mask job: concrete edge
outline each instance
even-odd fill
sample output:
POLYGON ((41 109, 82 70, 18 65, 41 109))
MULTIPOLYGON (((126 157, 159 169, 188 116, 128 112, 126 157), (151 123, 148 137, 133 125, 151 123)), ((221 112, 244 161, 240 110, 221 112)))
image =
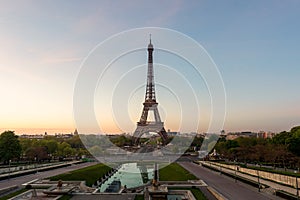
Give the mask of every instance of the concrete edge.
POLYGON ((0 196, 1 196, 11 191, 15 190, 19 188, 17 185, 13 185, 8 187, 2 188, 0 190, 0 196))
MULTIPOLYGON (((29 195, 29 193, 33 193, 34 189, 30 189, 30 190, 24 192, 10 198, 7 200, 13 200, 18 199, 24 195, 28 193, 29 195)), ((53 200, 57 200, 63 196, 64 195, 58 195, 58 196, 53 198, 53 200)))
POLYGON ((40 179, 34 179, 32 180, 22 184, 22 186, 26 186, 39 180, 40 179))
POLYGON ((217 199, 220 200, 229 200, 223 196, 223 195, 218 192, 213 188, 209 186, 207 186, 208 191, 217 199))

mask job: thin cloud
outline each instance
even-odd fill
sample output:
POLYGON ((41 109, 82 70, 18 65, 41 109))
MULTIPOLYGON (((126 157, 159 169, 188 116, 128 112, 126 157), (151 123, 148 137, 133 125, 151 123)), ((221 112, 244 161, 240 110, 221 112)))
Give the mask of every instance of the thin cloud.
POLYGON ((60 63, 75 62, 80 61, 83 59, 80 57, 54 57, 50 58, 47 58, 43 60, 43 63, 53 64, 56 63, 54 64, 60 63))
POLYGON ((180 2, 179 0, 177 1, 173 1, 168 8, 166 8, 164 12, 160 13, 160 15, 155 15, 155 18, 152 19, 147 22, 147 25, 150 26, 163 26, 169 23, 174 19, 174 16, 176 16, 178 12, 182 9, 183 5, 181 0, 180 2))

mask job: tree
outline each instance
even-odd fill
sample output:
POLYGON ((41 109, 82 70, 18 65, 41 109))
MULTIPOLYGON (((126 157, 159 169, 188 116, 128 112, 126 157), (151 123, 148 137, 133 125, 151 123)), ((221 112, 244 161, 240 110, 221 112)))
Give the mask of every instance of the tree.
POLYGON ((283 131, 285 132, 281 132, 280 134, 275 135, 272 139, 272 143, 277 144, 278 146, 278 144, 282 145, 286 145, 286 143, 288 139, 289 138, 293 135, 289 132, 283 131))
POLYGON ((25 155, 25 153, 28 149, 32 147, 32 140, 25 138, 18 138, 22 149, 22 155, 25 155))
POLYGON ((15 135, 13 131, 4 131, 0 136, 0 159, 5 163, 3 164, 8 164, 10 160, 14 159, 18 159, 20 157, 22 149, 18 139, 18 136, 15 135))
POLYGON ((296 133, 293 133, 292 137, 291 137, 286 140, 288 148, 289 151, 298 156, 300 156, 300 137, 299 133, 295 132, 296 133))
POLYGON ((66 153, 69 153, 69 150, 65 151, 63 151, 67 148, 71 148, 70 144, 69 144, 65 142, 61 142, 63 143, 59 143, 58 146, 58 156, 62 156, 63 157, 67 156, 66 153))
POLYGON ((26 154, 27 158, 33 161, 33 160, 36 161, 46 160, 49 159, 47 152, 45 147, 37 146, 36 147, 32 147, 28 149, 27 148, 26 154))
POLYGON ((51 139, 52 140, 46 140, 45 145, 46 148, 47 146, 47 152, 50 154, 55 154, 53 153, 57 152, 58 148, 58 144, 55 140, 51 139))
POLYGON ((295 126, 297 127, 293 127, 290 132, 293 134, 298 133, 300 133, 300 126, 295 126))
POLYGON ((90 153, 95 156, 101 156, 103 153, 103 149, 100 147, 96 145, 92 147, 89 149, 89 151, 90 153))
POLYGON ((192 146, 199 147, 200 148, 203 142, 204 138, 202 137, 195 137, 193 140, 192 144, 190 145, 192 146))
POLYGON ((84 146, 79 136, 80 135, 75 135, 69 139, 66 140, 66 142, 70 144, 72 148, 81 149, 79 148, 84 148, 84 146))
POLYGON ((72 156, 74 155, 76 151, 74 151, 76 150, 72 148, 68 146, 69 147, 65 147, 63 150, 63 155, 67 157, 72 156))

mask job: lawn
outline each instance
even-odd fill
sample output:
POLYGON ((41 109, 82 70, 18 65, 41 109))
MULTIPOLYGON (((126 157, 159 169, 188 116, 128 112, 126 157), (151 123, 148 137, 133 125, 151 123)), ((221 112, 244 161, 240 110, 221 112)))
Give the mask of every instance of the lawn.
POLYGON ((182 187, 184 188, 170 188, 170 190, 190 190, 194 196, 196 198, 194 199, 201 200, 207 200, 206 196, 204 195, 200 189, 196 188, 186 188, 182 187))
MULTIPOLYGON (((194 199, 201 200, 207 200, 207 199, 203 193, 197 188, 172 188, 169 190, 190 190, 194 196, 196 198, 194 199)), ((144 200, 144 196, 142 195, 136 195, 134 200, 144 200)))
POLYGON ((144 195, 136 195, 134 200, 144 200, 144 195))
POLYGON ((57 200, 70 200, 73 196, 70 194, 66 194, 64 195, 57 200))
POLYGON ((67 195, 69 194, 65 195, 64 195, 57 200, 70 200, 72 197, 72 195, 67 195))
POLYGON ((51 182, 52 181, 56 181, 60 180, 65 181, 81 181, 85 180, 86 181, 86 185, 91 186, 92 186, 95 181, 104 176, 107 172, 111 170, 111 168, 103 164, 97 164, 92 166, 91 166, 80 169, 65 173, 56 176, 50 177, 51 182))
POLYGON ((207 199, 203 193, 198 189, 194 188, 193 188, 191 189, 190 189, 194 196, 197 200, 207 200, 207 199))
POLYGON ((197 180, 197 178, 192 174, 185 169, 183 167, 176 163, 172 163, 172 164, 166 166, 166 167, 159 169, 159 180, 162 181, 182 181, 193 180, 197 180))

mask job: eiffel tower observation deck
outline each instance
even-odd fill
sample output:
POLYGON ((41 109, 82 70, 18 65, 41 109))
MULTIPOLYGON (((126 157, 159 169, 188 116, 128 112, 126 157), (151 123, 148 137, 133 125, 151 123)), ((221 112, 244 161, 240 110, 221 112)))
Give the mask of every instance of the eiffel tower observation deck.
POLYGON ((153 62, 153 53, 154 49, 153 45, 151 41, 151 34, 150 37, 150 42, 148 46, 148 63, 147 82, 146 89, 145 100, 143 104, 143 109, 142 114, 140 119, 137 123, 137 127, 133 135, 135 138, 136 145, 143 134, 153 132, 159 134, 162 139, 163 144, 166 144, 167 138, 167 134, 164 128, 164 122, 162 122, 157 108, 158 104, 156 100, 155 89, 154 77, 153 62), (149 113, 153 112, 154 118, 153 122, 149 120, 149 113))

